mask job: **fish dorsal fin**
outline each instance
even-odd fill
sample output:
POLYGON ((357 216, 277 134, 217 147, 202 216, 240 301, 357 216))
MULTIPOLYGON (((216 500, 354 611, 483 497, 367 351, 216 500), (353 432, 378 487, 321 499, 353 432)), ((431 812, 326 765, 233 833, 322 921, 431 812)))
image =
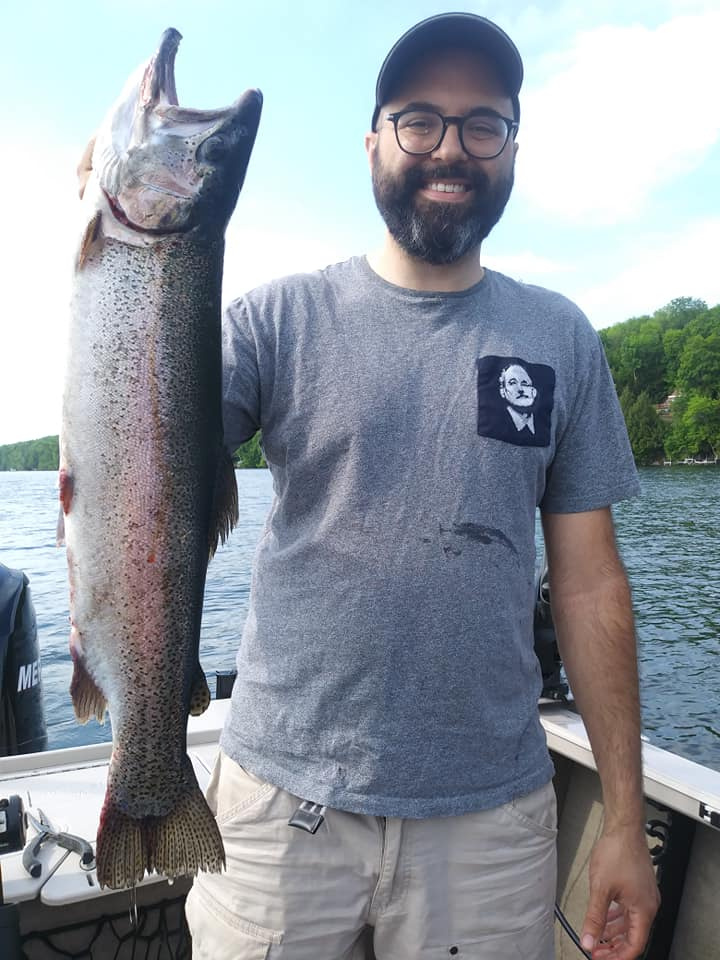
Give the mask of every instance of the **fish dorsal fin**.
POLYGON ((102 216, 100 211, 97 211, 87 224, 78 252, 76 264, 76 268, 78 271, 82 270, 90 255, 99 247, 102 242, 102 216))
POLYGON ((237 485, 232 458, 224 446, 218 460, 209 529, 209 554, 211 558, 214 554, 219 543, 224 543, 238 520, 238 502, 237 485))

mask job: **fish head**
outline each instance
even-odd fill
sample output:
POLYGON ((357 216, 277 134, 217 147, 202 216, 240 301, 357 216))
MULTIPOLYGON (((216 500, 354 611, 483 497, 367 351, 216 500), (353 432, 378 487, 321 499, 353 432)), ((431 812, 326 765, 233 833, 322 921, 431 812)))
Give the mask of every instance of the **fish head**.
POLYGON ((127 227, 147 233, 163 234, 188 231, 199 225, 222 233, 233 210, 246 173, 261 114, 262 96, 258 90, 248 90, 231 106, 216 110, 198 110, 181 107, 178 102, 174 73, 174 60, 181 37, 178 31, 169 28, 163 35, 155 55, 132 76, 97 134, 92 163, 98 182, 115 217, 127 227))

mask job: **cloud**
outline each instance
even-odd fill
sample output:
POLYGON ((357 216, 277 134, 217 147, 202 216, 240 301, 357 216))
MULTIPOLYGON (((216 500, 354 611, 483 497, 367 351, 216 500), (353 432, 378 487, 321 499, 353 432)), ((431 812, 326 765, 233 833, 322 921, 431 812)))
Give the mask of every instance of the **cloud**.
POLYGON ((677 297, 688 296, 704 300, 712 307, 720 303, 720 274, 717 268, 717 252, 720 248, 720 215, 692 222, 672 233, 637 236, 623 253, 623 258, 630 266, 618 272, 612 272, 600 282, 594 282, 571 293, 598 328, 636 316, 650 314, 677 297))
POLYGON ((557 260, 529 251, 524 251, 512 254, 487 255, 483 260, 489 268, 494 269, 523 282, 545 282, 545 278, 567 273, 572 271, 573 267, 568 263, 557 260))
POLYGON ((303 230, 289 222, 277 229, 258 226, 257 222, 249 222, 241 217, 237 222, 232 220, 226 234, 226 251, 224 264, 223 295, 224 303, 248 290, 272 279, 294 273, 314 270, 344 259, 358 252, 355 244, 337 231, 317 229, 303 230))
POLYGON ((72 152, 41 143, 35 145, 26 142, 5 144, 0 159, 0 206, 9 228, 3 250, 3 330, 2 371, 0 377, 0 407, 3 411, 0 442, 12 442, 57 431, 59 425, 73 254, 76 244, 78 207, 75 182, 76 157, 72 152))
MULTIPOLYGON (((11 240, 3 249, 3 342, 0 357, 0 445, 59 432, 65 369, 73 259, 77 244, 80 205, 77 199, 75 167, 79 158, 77 149, 28 140, 5 144, 0 159, 0 203, 11 240)), ((357 252, 341 230, 303 229, 301 223, 285 222, 280 230, 266 226, 278 220, 266 206, 260 204, 246 216, 247 204, 227 230, 223 302, 275 276, 322 267, 357 252)))
POLYGON ((716 47, 720 29, 720 11, 693 16, 679 16, 653 29, 643 26, 603 26, 576 35, 574 46, 542 59, 538 71, 549 78, 540 86, 525 93, 518 160, 518 191, 542 211, 567 220, 593 224, 621 223, 635 217, 656 190, 698 167, 720 138, 720 101, 717 97, 716 47))

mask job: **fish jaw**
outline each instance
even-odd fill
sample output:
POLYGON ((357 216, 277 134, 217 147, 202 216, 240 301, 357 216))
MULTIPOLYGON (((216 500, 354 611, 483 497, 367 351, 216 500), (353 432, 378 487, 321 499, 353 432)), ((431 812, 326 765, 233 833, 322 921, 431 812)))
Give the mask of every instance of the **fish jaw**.
POLYGON ((117 220, 130 229, 159 235, 187 231, 201 223, 221 233, 227 224, 243 182, 260 120, 262 96, 259 90, 248 90, 231 106, 215 110, 198 110, 179 107, 174 76, 174 61, 180 39, 178 31, 170 29, 165 32, 153 57, 133 74, 98 130, 92 161, 100 188, 117 220))

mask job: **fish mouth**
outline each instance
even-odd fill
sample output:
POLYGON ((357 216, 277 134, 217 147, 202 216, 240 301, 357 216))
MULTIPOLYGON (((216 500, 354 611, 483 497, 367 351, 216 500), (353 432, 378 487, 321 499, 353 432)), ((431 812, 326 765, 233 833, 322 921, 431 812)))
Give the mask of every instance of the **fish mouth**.
POLYGON ((150 60, 146 69, 141 90, 141 99, 144 106, 164 102, 170 105, 178 105, 174 66, 176 55, 182 36, 175 28, 168 28, 163 33, 156 53, 150 60))
POLYGON ((144 109, 153 109, 159 117, 190 126, 194 124, 205 127, 214 122, 221 122, 231 117, 244 114, 252 116, 255 112, 259 120, 263 97, 258 89, 249 89, 229 106, 212 109, 200 109, 179 106, 175 76, 175 59, 182 36, 176 28, 168 28, 162 35, 156 52, 147 65, 140 93, 140 103, 144 109))

